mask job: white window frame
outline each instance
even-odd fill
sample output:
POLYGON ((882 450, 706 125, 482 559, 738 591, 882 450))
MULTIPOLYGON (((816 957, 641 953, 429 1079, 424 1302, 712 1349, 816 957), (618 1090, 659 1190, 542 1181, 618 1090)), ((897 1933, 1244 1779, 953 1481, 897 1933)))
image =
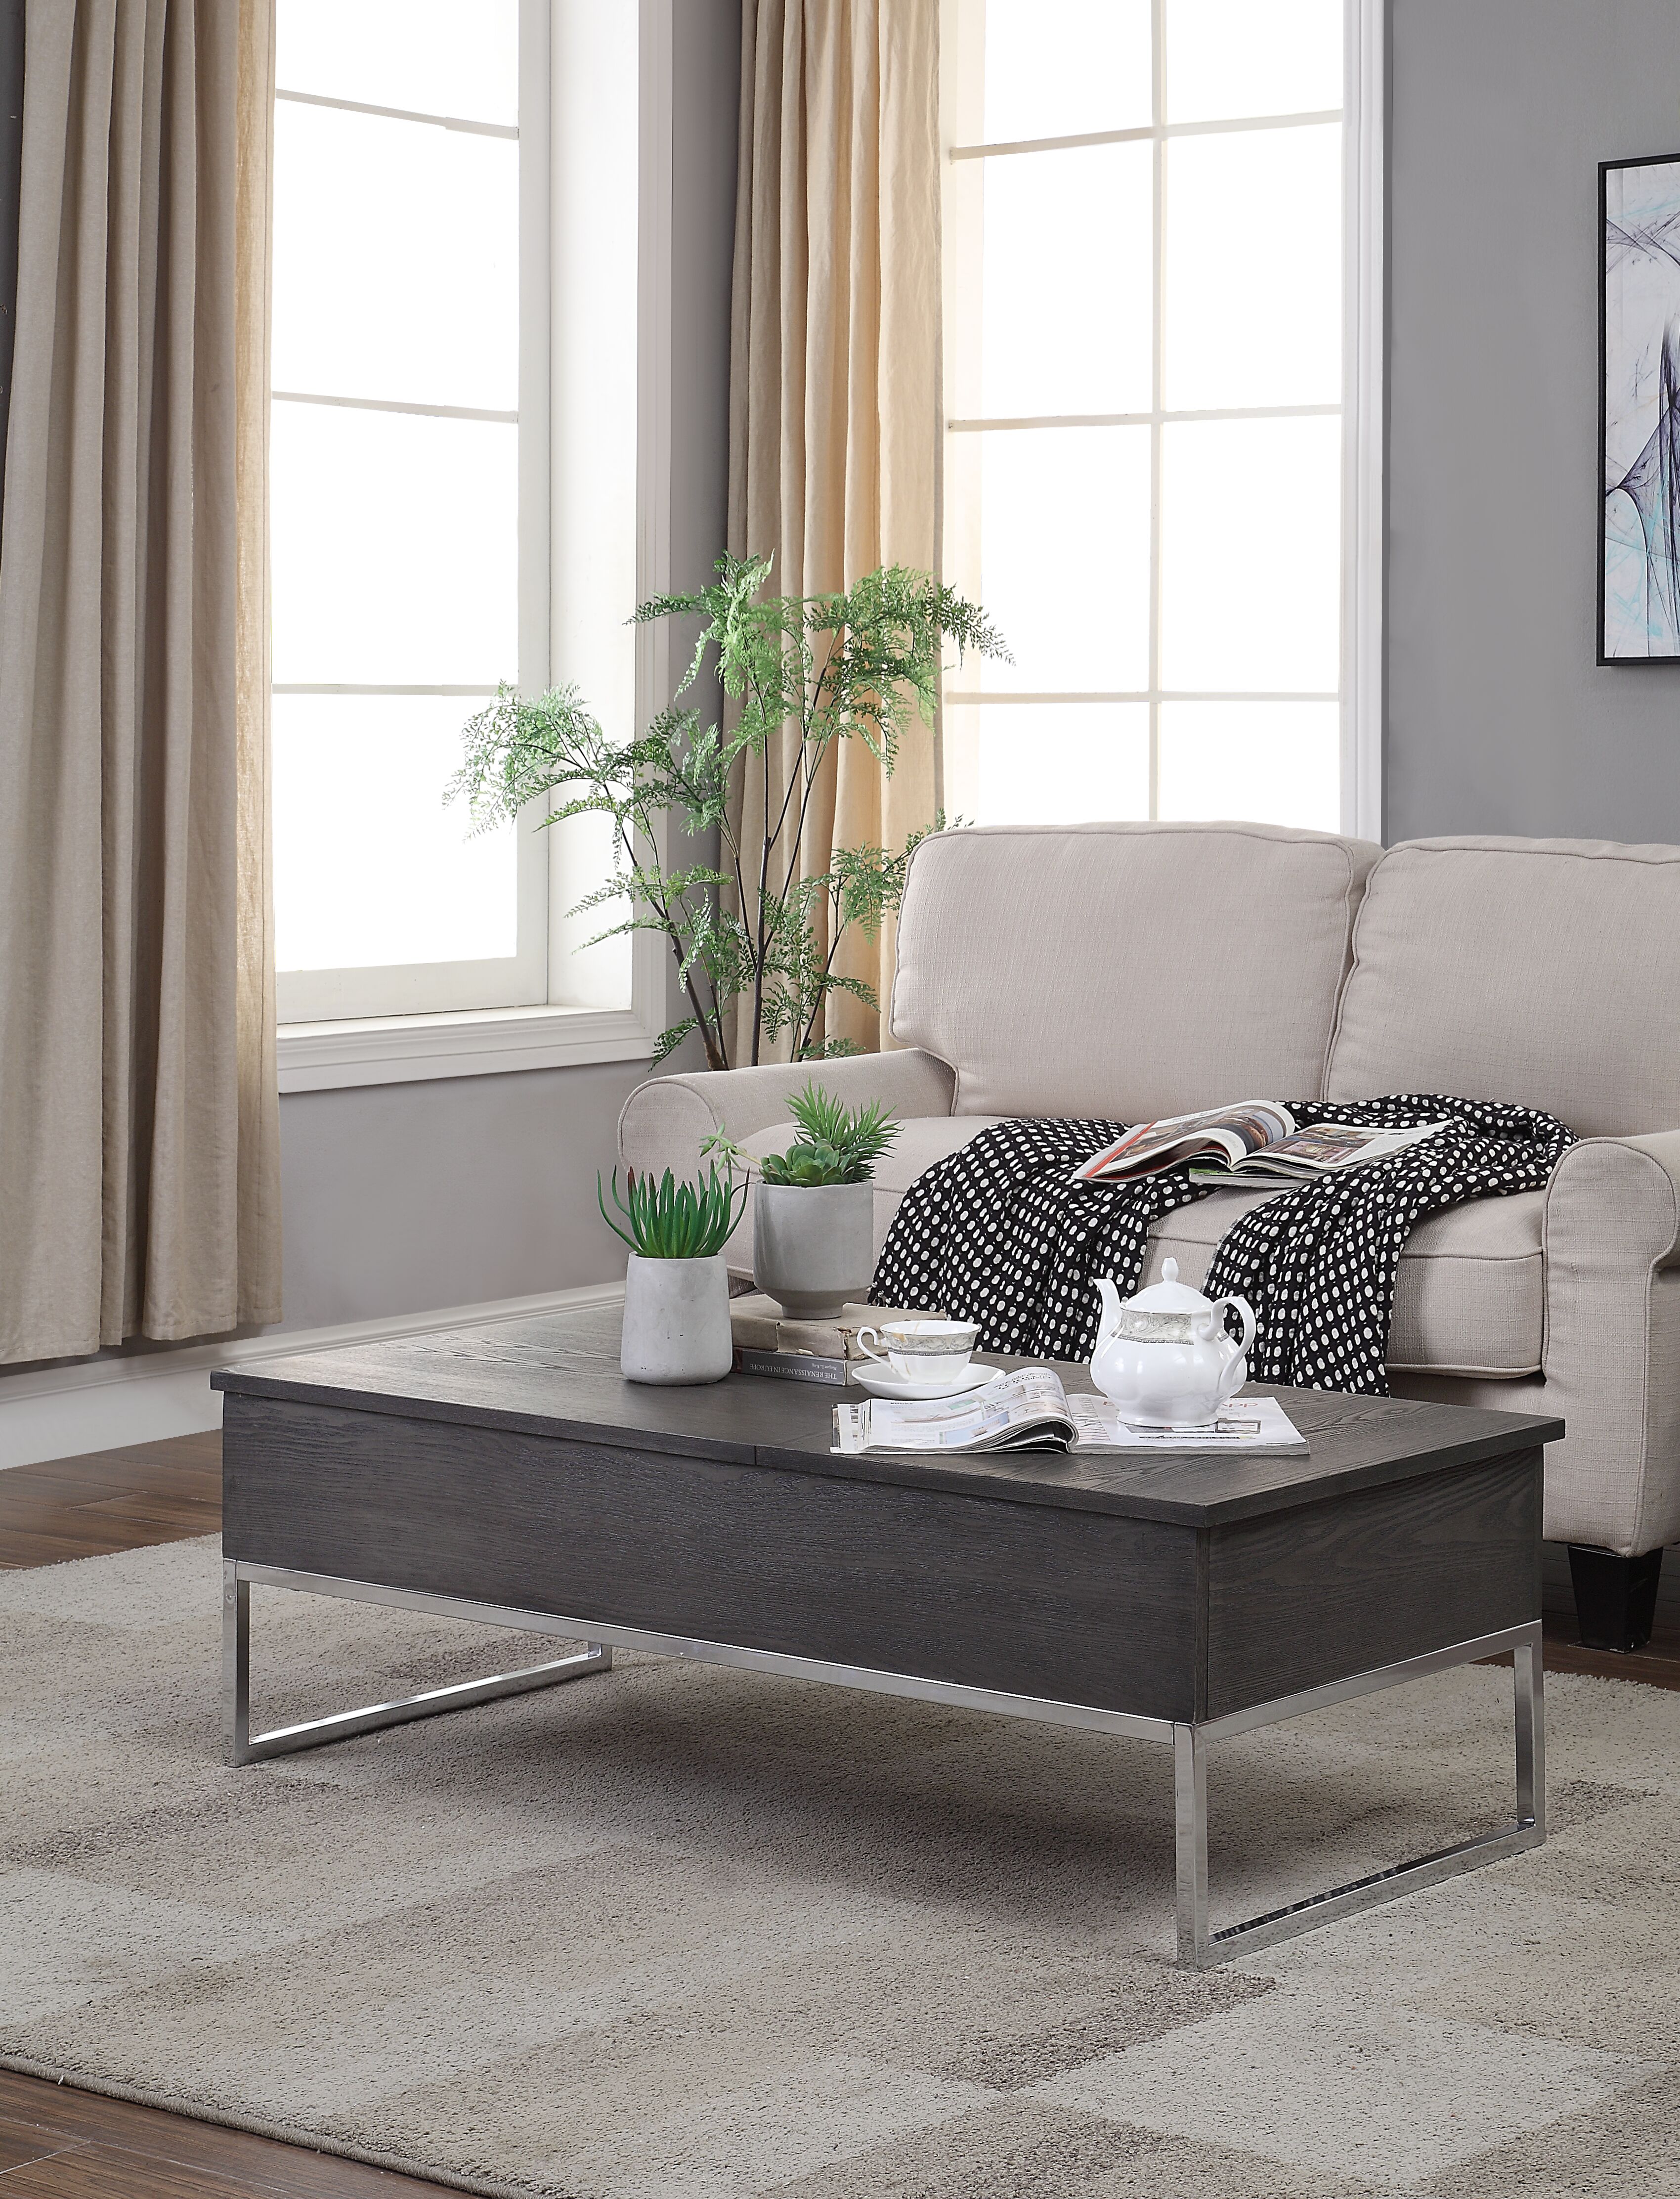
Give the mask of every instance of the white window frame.
MULTIPOLYGON (((1147 425, 1152 436, 1152 479, 1159 484, 1162 424, 1174 419, 1341 412, 1343 429, 1341 662, 1339 694, 1288 697, 1233 694, 1167 699, 1340 701, 1339 802, 1342 831, 1380 840, 1383 824, 1384 402, 1384 67, 1386 0, 1344 0, 1343 390, 1340 405, 1232 408, 1231 412, 1165 412, 1161 400, 1164 330, 1159 218, 1164 146, 1175 137, 1306 125, 1331 117, 1308 114, 1175 125, 1162 120, 1165 0, 1151 0, 1155 77, 1152 124, 1116 131, 988 146, 961 125, 977 110, 980 78, 976 73, 975 0, 942 0, 942 144, 945 165, 1069 146, 1137 142, 1152 144, 1155 164, 1154 341, 1152 409, 1145 413, 1001 421, 963 417, 957 347, 947 342, 948 380, 943 441, 974 432, 1100 425, 1147 425)), ((1159 676, 1158 489, 1152 514, 1149 687, 1139 692, 1036 697, 983 693, 960 674, 945 697, 950 703, 998 707, 1033 700, 1142 702, 1150 705, 1150 809, 1155 807, 1158 752, 1159 676)), ((948 249, 944 278, 947 324, 956 327, 968 283, 948 249)))
POLYGON ((1384 640, 1385 531, 1385 73, 1388 0, 1345 0, 1344 344, 1345 355, 1342 820, 1344 831, 1381 843, 1385 827, 1385 711, 1384 640))
MULTIPOLYGON (((650 932, 633 936, 628 1006, 567 1000, 563 913, 588 888, 549 832, 532 829, 540 810, 518 824, 519 954, 507 963, 417 965, 415 970, 288 973, 280 977, 279 1083, 282 1093, 649 1058, 666 1017, 665 945, 650 932), (424 1006, 441 981, 506 1005, 424 1006), (410 1012, 365 1013, 372 1000, 403 1001, 405 989, 417 1004, 410 1012)), ((584 525, 563 493, 567 420, 556 417, 555 330, 575 301, 558 296, 551 273, 574 210, 551 149, 563 132, 586 131, 592 106, 586 75, 573 65, 600 23, 602 0, 520 0, 521 292, 518 680, 524 692, 541 691, 568 653, 564 612, 551 586, 568 523, 584 525)), ((636 10, 638 50, 638 374, 636 433, 636 594, 639 600, 668 586, 672 0, 613 0, 636 10)), ((660 662, 638 633, 634 708, 640 721, 652 706, 660 662)), ((464 713, 494 689, 424 689, 462 696, 464 713)))

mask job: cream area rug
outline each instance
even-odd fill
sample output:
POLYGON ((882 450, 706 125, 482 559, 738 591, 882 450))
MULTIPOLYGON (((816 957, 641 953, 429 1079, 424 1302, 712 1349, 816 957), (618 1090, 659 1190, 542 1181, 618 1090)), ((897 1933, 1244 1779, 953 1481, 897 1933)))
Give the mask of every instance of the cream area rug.
MULTIPOLYGON (((693 1665, 623 1658, 612 1673, 238 1771, 223 1762, 219 1729, 219 1551, 202 1541, 0 1577, 0 2061, 485 2190, 620 2199, 1673 2199, 1680 2186, 1680 1697, 1625 1683, 1561 1677, 1548 1688, 1554 1836, 1544 1848, 1200 1977, 1171 1967, 1170 1764, 1165 1749, 693 1665)), ((1477 1668, 1226 1744, 1212 1760, 1216 1922, 1420 1852, 1509 1811, 1509 1673, 1477 1668)), ((255 1717, 277 1724, 540 1657, 546 1645, 462 1624, 254 1589, 255 1717)))

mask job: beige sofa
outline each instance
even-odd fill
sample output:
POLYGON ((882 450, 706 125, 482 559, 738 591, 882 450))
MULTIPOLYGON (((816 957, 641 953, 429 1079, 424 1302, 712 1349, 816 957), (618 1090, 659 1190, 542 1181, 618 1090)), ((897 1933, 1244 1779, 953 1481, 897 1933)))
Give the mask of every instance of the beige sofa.
MULTIPOLYGON (((1680 849, 1493 838, 1425 840, 1384 850, 1357 840, 1235 823, 1006 827, 941 833, 918 848, 909 869, 890 1020, 896 1050, 823 1065, 822 1082, 849 1100, 883 1099, 904 1122, 901 1140, 877 1171, 878 1242, 907 1187, 923 1169, 1000 1118, 1035 1114, 1137 1120, 1244 1097, 1356 1099, 1405 1090, 1514 1101, 1556 1113, 1581 1135, 1543 1192, 1466 1204, 1420 1224, 1402 1260, 1388 1360, 1397 1392, 1560 1414, 1568 1432, 1547 1455, 1546 1536, 1586 1549, 1575 1573, 1585 1634, 1625 1646, 1648 1624, 1660 1547, 1680 1537, 1680 849)), ((723 1126, 755 1153, 781 1150, 794 1136, 785 1100, 812 1071, 780 1065, 652 1079, 633 1093, 620 1119, 620 1152, 633 1166, 693 1169, 703 1138, 723 1126)), ((1169 1254, 1199 1280, 1230 1219, 1263 1194, 1222 1192, 1164 1218, 1152 1233, 1151 1280, 1169 1254)), ((732 1267, 750 1273, 750 1214, 731 1245, 732 1267)))

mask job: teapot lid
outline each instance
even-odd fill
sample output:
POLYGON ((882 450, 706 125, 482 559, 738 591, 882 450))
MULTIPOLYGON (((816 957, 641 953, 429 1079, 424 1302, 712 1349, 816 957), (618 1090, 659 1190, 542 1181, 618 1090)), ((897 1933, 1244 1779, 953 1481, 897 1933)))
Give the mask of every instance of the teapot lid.
POLYGON ((1209 1308, 1211 1303, 1203 1293, 1179 1281, 1177 1260, 1169 1257, 1163 1263, 1163 1280, 1125 1302, 1129 1309, 1155 1312, 1190 1312, 1209 1308))

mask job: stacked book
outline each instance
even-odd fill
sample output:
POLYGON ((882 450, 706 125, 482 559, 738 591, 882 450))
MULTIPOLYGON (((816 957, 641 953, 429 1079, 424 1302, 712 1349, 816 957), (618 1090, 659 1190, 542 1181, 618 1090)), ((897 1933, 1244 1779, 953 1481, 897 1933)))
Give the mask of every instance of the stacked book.
POLYGON ((849 1381, 849 1368, 869 1356, 857 1343, 858 1332, 890 1321, 929 1317, 929 1309, 904 1309, 848 1304, 837 1315, 820 1321, 788 1316, 777 1301, 761 1292, 735 1297, 731 1304, 735 1372, 843 1387, 849 1381))

